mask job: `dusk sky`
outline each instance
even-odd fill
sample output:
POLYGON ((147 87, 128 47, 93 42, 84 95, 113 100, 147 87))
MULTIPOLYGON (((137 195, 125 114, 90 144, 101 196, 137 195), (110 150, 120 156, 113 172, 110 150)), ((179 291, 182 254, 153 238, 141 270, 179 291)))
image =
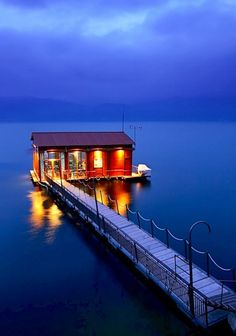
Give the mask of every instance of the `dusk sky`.
POLYGON ((29 97, 59 99, 81 103, 93 102, 98 103, 126 103, 153 102, 161 99, 209 97, 236 98, 236 0, 116 0, 91 0, 87 1, 69 0, 0 0, 0 97, 29 97))

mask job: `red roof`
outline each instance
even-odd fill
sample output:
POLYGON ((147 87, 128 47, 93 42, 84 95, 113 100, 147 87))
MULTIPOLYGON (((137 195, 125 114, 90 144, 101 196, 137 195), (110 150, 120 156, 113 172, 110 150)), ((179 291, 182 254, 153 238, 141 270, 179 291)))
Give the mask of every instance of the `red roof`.
POLYGON ((31 138, 31 139, 36 147, 49 147, 82 146, 86 147, 109 146, 113 146, 132 145, 134 142, 128 135, 123 132, 33 132, 31 138))

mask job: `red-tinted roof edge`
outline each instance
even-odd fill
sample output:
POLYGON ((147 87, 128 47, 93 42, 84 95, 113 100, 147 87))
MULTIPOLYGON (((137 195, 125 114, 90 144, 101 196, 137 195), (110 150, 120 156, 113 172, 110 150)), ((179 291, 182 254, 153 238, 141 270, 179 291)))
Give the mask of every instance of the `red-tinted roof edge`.
POLYGON ((135 143, 125 132, 121 131, 87 131, 89 132, 84 131, 80 132, 72 131, 68 131, 64 132, 60 131, 52 132, 47 131, 45 132, 32 132, 31 136, 31 140, 34 141, 37 147, 47 147, 54 146, 58 147, 67 146, 99 146, 131 145, 135 143))

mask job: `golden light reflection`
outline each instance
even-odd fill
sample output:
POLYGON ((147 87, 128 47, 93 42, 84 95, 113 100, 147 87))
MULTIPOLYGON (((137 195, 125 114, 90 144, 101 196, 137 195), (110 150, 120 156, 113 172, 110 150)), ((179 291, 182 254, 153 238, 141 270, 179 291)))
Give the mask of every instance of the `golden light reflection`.
POLYGON ((46 243, 52 243, 55 238, 55 234, 58 228, 61 226, 62 222, 61 218, 63 214, 53 201, 53 200, 48 197, 44 192, 39 189, 35 189, 34 191, 30 192, 28 196, 31 201, 31 207, 30 212, 29 221, 31 225, 31 232, 35 235, 39 233, 40 231, 45 230, 46 243))
POLYGON ((131 199, 130 194, 125 193, 121 193, 118 198, 117 201, 118 201, 119 213, 124 216, 126 215, 126 205, 128 205, 128 207, 131 201, 131 199))
POLYGON ((45 201, 45 195, 44 197, 41 191, 33 191, 31 192, 30 192, 28 197, 30 198, 31 202, 30 217, 29 219, 33 229, 36 231, 38 231, 44 224, 45 214, 45 210, 43 206, 42 206, 44 199, 45 201))
POLYGON ((140 190, 142 188, 142 184, 139 182, 137 182, 136 185, 136 190, 140 190))
POLYGON ((97 197, 98 201, 112 208, 116 211, 117 211, 117 206, 115 200, 117 200, 118 207, 119 211, 120 214, 124 216, 126 215, 126 205, 130 206, 131 200, 131 192, 130 188, 128 188, 129 185, 122 181, 112 181, 108 183, 101 183, 97 185, 97 197), (115 201, 111 201, 111 199, 113 200, 115 201))

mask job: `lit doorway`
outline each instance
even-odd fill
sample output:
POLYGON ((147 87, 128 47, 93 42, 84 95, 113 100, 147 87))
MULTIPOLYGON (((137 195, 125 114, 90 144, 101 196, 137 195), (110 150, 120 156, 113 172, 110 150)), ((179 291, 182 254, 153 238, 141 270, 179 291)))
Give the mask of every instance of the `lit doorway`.
POLYGON ((69 153, 69 166, 70 176, 72 179, 75 178, 82 178, 86 177, 86 152, 80 151, 74 151, 69 153))
POLYGON ((44 161, 44 168, 45 174, 52 178, 53 179, 60 179, 61 177, 61 161, 58 159, 48 159, 44 161))

